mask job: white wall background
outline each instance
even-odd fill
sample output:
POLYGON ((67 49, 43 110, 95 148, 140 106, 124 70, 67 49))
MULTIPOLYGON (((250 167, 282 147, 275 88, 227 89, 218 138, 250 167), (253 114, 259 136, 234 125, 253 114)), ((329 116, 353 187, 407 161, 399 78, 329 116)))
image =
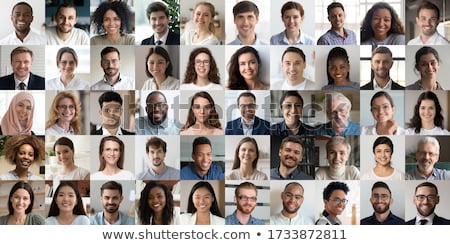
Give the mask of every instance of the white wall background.
MULTIPOLYGON (((391 212, 397 216, 405 219, 405 200, 404 198, 405 194, 405 181, 394 181, 383 181, 388 185, 391 192, 391 198, 394 200, 390 207, 391 212)), ((372 215, 374 211, 372 205, 370 201, 371 194, 371 190, 373 185, 376 181, 365 180, 360 182, 361 188, 361 216, 358 218, 362 219, 372 215)), ((406 205, 408 205, 408 202, 406 202, 406 205)))
MULTIPOLYGON (((13 7, 16 3, 21 2, 18 0, 14 1, 2 1, 2 8, 0 8, 0 16, 3 16, 3 21, 2 28, 0 28, 0 38, 3 38, 12 33, 14 29, 11 19, 11 15, 13 7)), ((33 10, 33 16, 34 18, 31 24, 31 29, 41 34, 41 27, 45 22, 45 1, 39 0, 27 0, 26 2, 32 6, 33 10)))
MULTIPOLYGON (((73 46, 68 46, 74 49, 78 57, 78 65, 74 73, 76 77, 77 77, 89 83, 91 82, 90 73, 90 46, 84 45, 75 45, 73 46)), ((45 74, 46 80, 48 80, 56 77, 60 78, 60 71, 57 65, 57 54, 60 48, 64 46, 52 45, 46 45, 45 48, 45 74)))
MULTIPOLYGON (((146 152, 146 144, 149 139, 154 136, 152 136, 135 135, 135 170, 136 174, 137 174, 143 171, 146 171, 147 167, 152 165, 150 161, 146 152)), ((161 135, 159 136, 155 136, 160 138, 166 142, 167 146, 167 150, 164 162, 168 166, 173 167, 180 170, 180 154, 179 156, 180 148, 180 143, 179 136, 173 135, 168 136, 166 135, 161 135)))

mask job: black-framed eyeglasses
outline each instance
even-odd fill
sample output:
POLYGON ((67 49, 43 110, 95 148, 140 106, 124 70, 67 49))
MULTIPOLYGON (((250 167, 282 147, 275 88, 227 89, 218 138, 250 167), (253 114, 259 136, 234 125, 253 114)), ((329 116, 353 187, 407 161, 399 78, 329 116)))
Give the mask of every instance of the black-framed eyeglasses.
POLYGON ((333 198, 329 200, 337 204, 341 203, 345 205, 348 203, 348 199, 342 199, 335 197, 337 198, 333 198))
POLYGON ((387 201, 390 197, 389 195, 385 194, 373 194, 371 197, 371 198, 376 200, 381 199, 383 201, 387 201))
POLYGON ((146 104, 148 108, 152 110, 156 108, 161 109, 161 108, 165 108, 169 105, 166 103, 162 103, 163 102, 159 103, 148 103, 146 104))
POLYGON ((242 109, 253 109, 253 110, 257 108, 257 105, 255 104, 241 104, 238 106, 242 109))
POLYGON ((436 200, 438 196, 436 195, 417 195, 415 196, 417 200, 421 202, 425 200, 426 198, 429 201, 436 201, 436 200))

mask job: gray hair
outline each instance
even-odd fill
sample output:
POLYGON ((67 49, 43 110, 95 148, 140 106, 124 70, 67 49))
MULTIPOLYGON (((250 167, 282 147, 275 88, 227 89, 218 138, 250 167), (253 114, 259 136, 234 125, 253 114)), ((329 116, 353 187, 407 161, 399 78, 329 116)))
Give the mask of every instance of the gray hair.
POLYGON ((421 138, 418 142, 417 146, 419 146, 421 144, 431 143, 432 144, 436 147, 437 153, 441 152, 440 151, 440 146, 439 142, 435 137, 428 136, 421 138))
POLYGON ((348 142, 345 137, 341 136, 333 136, 326 144, 326 149, 327 153, 328 151, 331 147, 331 146, 335 145, 342 144, 346 146, 348 150, 348 154, 352 153, 351 152, 351 146, 348 142))

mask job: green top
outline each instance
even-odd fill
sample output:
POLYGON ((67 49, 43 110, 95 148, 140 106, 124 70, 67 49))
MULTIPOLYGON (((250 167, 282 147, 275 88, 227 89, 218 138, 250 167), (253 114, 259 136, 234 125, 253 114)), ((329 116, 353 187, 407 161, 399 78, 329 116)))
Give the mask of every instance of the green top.
MULTIPOLYGON (((28 213, 25 222, 24 226, 25 225, 44 225, 45 223, 45 218, 42 216, 38 214, 32 213, 28 213)), ((7 225, 8 221, 9 215, 3 215, 5 216, 0 216, 0 225, 7 225)))

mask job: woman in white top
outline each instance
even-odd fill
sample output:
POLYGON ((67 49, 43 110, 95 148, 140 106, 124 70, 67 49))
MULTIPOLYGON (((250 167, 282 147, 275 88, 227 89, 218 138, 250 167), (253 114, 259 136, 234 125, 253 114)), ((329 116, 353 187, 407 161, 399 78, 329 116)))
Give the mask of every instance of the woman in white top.
POLYGON ((120 139, 115 136, 107 136, 101 139, 99 150, 99 162, 100 160, 99 172, 94 173, 90 176, 92 180, 134 180, 135 178, 133 173, 127 170, 123 170, 124 160, 124 143, 120 139))
POLYGON ((66 90, 89 90, 89 83, 76 77, 74 73, 78 65, 78 58, 77 54, 74 49, 68 47, 64 47, 58 50, 56 58, 57 62, 57 66, 60 71, 60 76, 46 81, 46 90, 57 90, 61 91, 66 90))
POLYGON ((372 96, 370 104, 370 110, 375 121, 376 121, 375 125, 361 127, 361 135, 403 135, 405 132, 404 128, 400 127, 394 119, 394 115, 396 110, 392 97, 387 92, 383 91, 379 91, 372 96))
POLYGON ((209 182, 205 181, 200 181, 195 184, 192 188, 188 198, 187 213, 181 214, 181 225, 225 225, 225 220, 223 217, 219 208, 217 199, 213 188, 209 182))
POLYGON ((449 131, 443 128, 443 123, 444 119, 442 113, 442 108, 440 105, 439 100, 437 96, 433 91, 427 91, 420 94, 414 109, 414 114, 409 123, 405 133, 407 135, 449 135, 450 133, 449 131))
POLYGON ((54 193, 53 198, 49 210, 48 217, 45 221, 45 225, 89 225, 90 223, 89 219, 86 215, 81 195, 77 187, 74 183, 67 181, 62 181, 56 189, 54 193))
POLYGON ((62 91, 57 94, 54 99, 50 107, 48 119, 46 123, 46 135, 77 135, 82 134, 80 116, 81 106, 76 95, 72 92, 66 91, 62 91))
POLYGON ((54 144, 53 149, 55 152, 59 163, 62 163, 63 167, 54 175, 50 175, 49 179, 58 180, 89 180, 90 178, 89 170, 76 166, 74 162, 74 146, 73 141, 66 137, 62 137, 58 139, 54 144))
POLYGON ((215 35, 215 28, 214 23, 215 9, 214 5, 208 2, 198 2, 194 8, 192 21, 195 26, 195 29, 186 29, 180 38, 180 45, 218 45, 219 41, 215 35))
POLYGON ((250 137, 245 137, 240 140, 236 148, 234 160, 231 172, 226 176, 226 180, 268 180, 268 175, 256 169, 259 158, 259 151, 257 143, 255 139, 250 137))
POLYGON ((375 167, 370 170, 370 172, 364 173, 361 177, 361 179, 368 180, 404 180, 406 175, 402 172, 396 169, 391 166, 391 161, 394 148, 393 141, 392 143, 391 139, 385 136, 381 136, 376 139, 373 144, 373 151, 375 158, 376 163, 375 167))
POLYGON ((150 48, 149 52, 146 58, 146 73, 149 79, 145 81, 142 90, 178 90, 180 86, 179 80, 173 77, 172 74, 173 66, 168 53, 165 48, 160 46, 156 46, 150 48))
POLYGON ((360 180, 360 172, 355 166, 351 165, 346 165, 350 155, 351 149, 350 145, 343 136, 333 136, 326 144, 326 149, 327 159, 329 166, 321 167, 316 171, 315 176, 315 180, 360 180))
POLYGON ((138 224, 143 225, 179 225, 180 223, 179 209, 174 207, 174 203, 173 196, 170 190, 165 184, 159 182, 149 181, 145 186, 141 193, 139 201, 139 205, 137 213, 138 215, 138 224))
POLYGON ((220 83, 220 73, 214 58, 211 52, 208 48, 203 47, 192 50, 190 54, 183 82, 180 87, 181 90, 224 90, 220 83))

